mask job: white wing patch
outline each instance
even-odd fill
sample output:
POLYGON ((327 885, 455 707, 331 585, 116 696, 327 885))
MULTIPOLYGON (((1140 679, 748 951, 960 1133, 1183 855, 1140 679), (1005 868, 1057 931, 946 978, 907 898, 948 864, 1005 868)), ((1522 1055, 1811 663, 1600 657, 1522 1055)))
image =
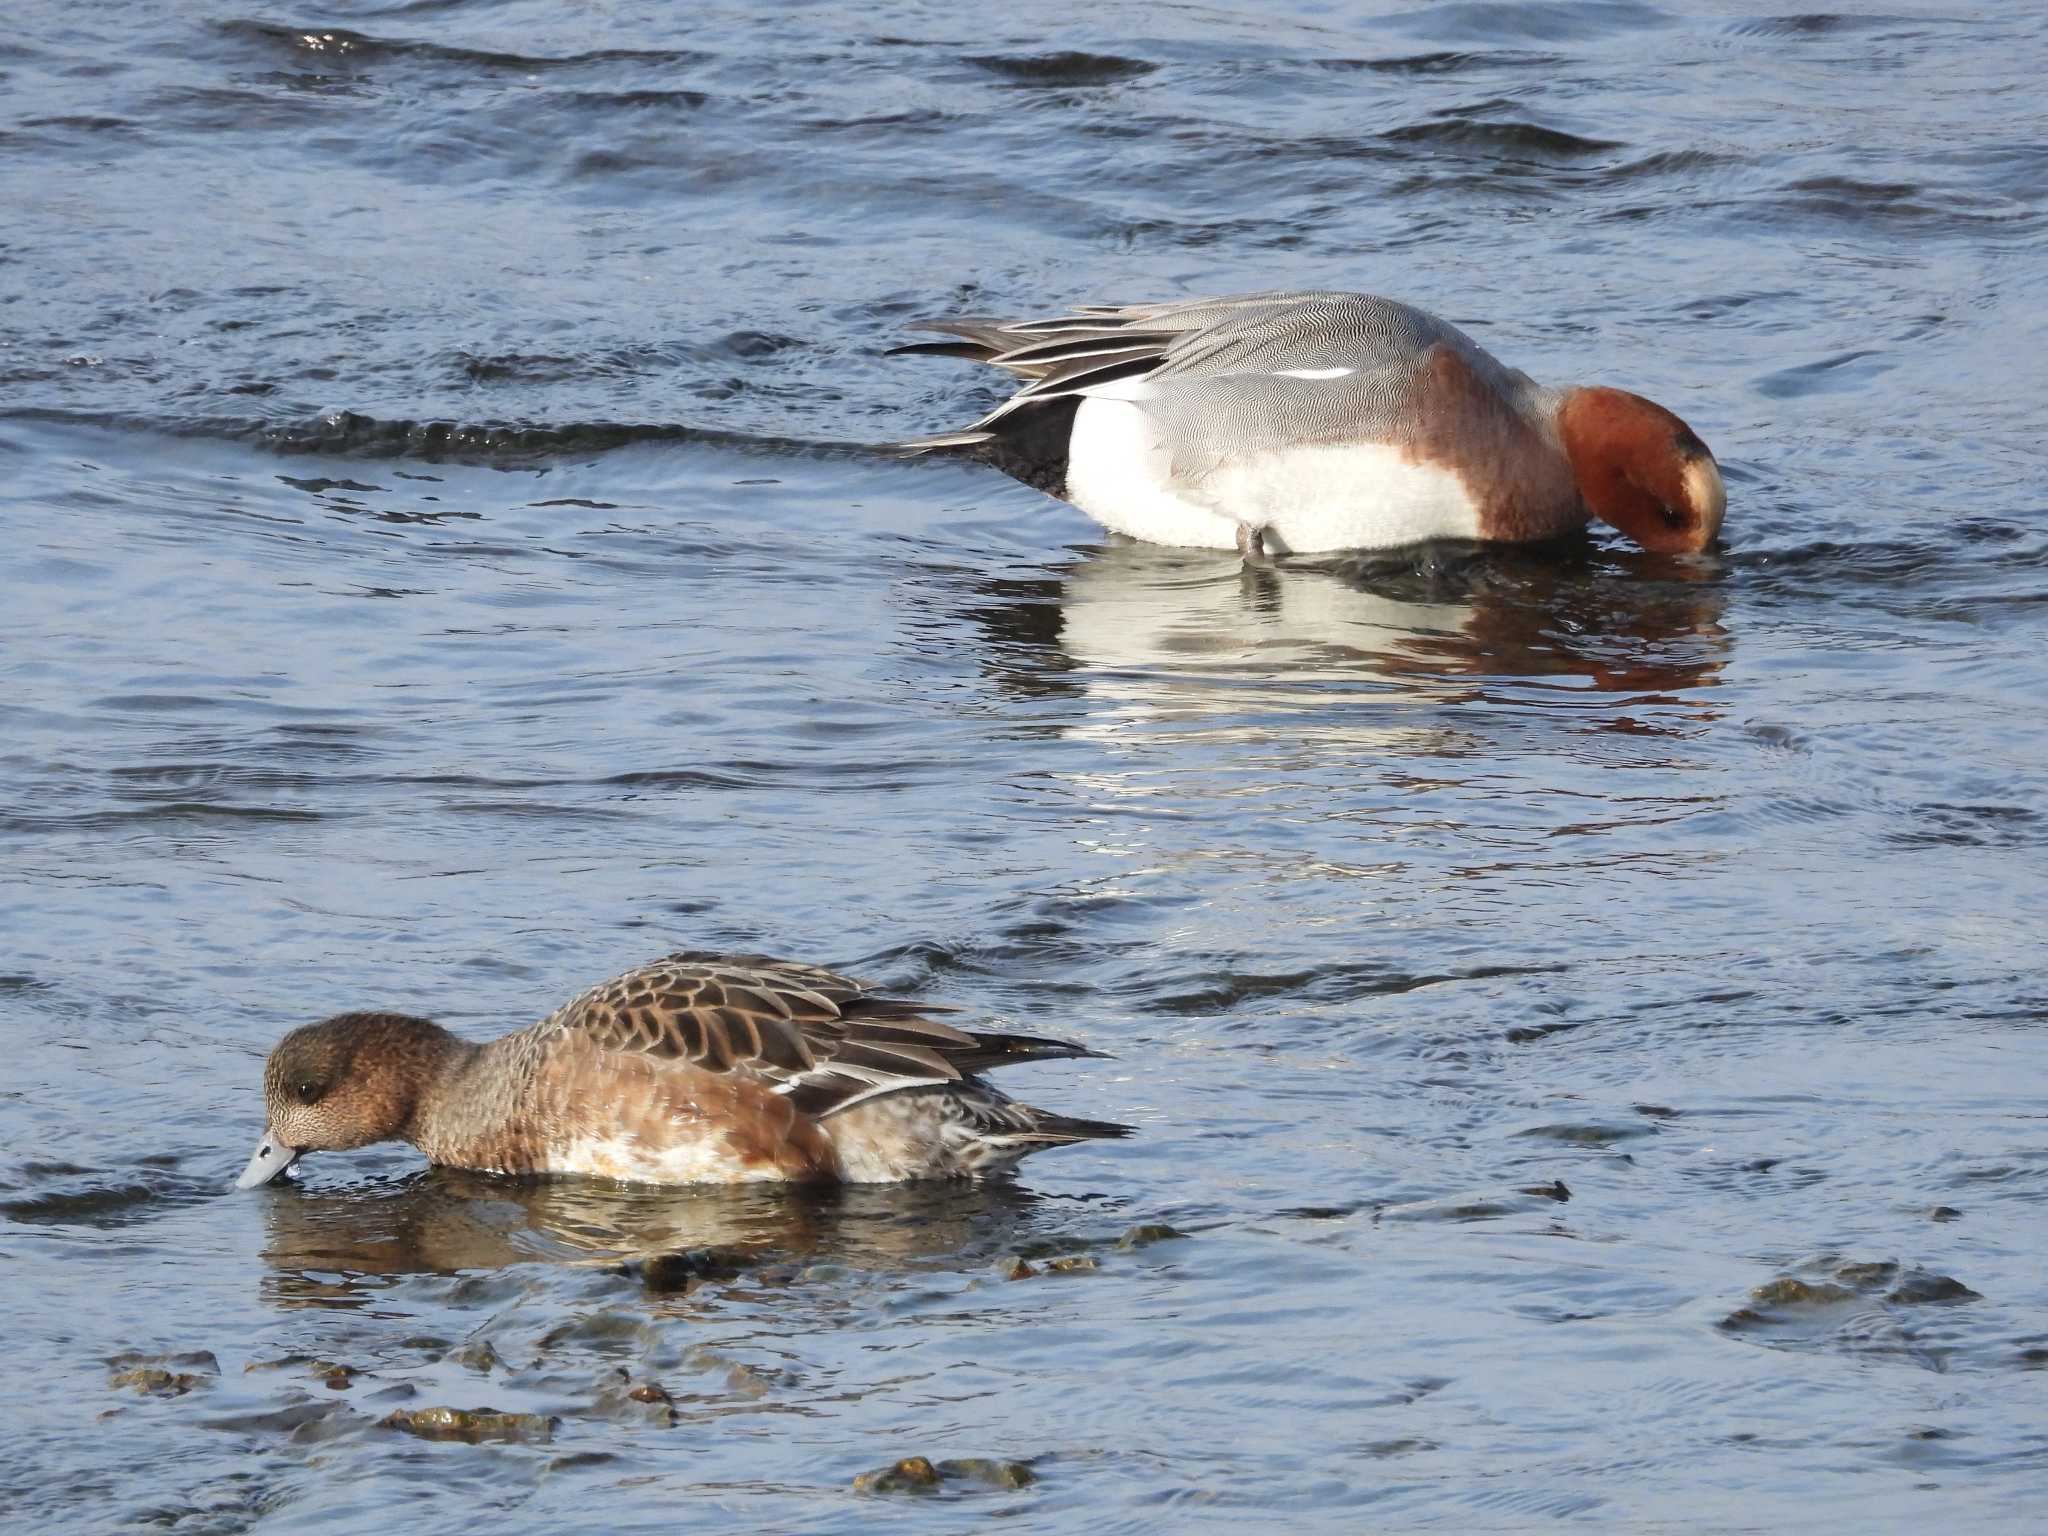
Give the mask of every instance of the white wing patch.
POLYGON ((1294 369, 1277 371, 1271 376, 1275 377, 1314 381, 1327 381, 1348 376, 1356 371, 1351 367, 1331 367, 1318 369, 1294 369))
POLYGON ((1150 398, 1154 392, 1148 375, 1134 375, 1101 384, 1085 386, 1074 392, 1086 399, 1122 401, 1134 401, 1150 398))

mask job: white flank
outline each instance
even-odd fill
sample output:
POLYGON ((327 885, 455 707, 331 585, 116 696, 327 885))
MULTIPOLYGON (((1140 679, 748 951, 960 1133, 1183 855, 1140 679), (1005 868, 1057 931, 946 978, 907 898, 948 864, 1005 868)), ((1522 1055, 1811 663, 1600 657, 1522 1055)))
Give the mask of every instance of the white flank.
POLYGON ((1202 480, 1200 499, 1204 505, 1225 508, 1263 528, 1269 553, 1309 553, 1392 547, 1441 538, 1477 539, 1481 533, 1478 510, 1460 477, 1440 467, 1415 463, 1399 450, 1382 444, 1299 445, 1244 461, 1227 462, 1202 480))
POLYGON ((1314 553, 1392 547, 1439 538, 1478 539, 1479 512, 1459 476, 1441 468, 1413 463, 1395 448, 1377 444, 1302 445, 1244 460, 1227 461, 1196 484, 1180 485, 1171 480, 1169 456, 1146 412, 1126 400, 1091 391, 1076 414, 1069 447, 1067 498, 1110 531, 1161 544, 1216 549, 1235 549, 1239 522, 1263 530, 1269 553, 1314 553))
POLYGON ((1331 368, 1284 370, 1277 371, 1271 376, 1313 381, 1331 380, 1351 375, 1355 370, 1348 367, 1329 367, 1331 368))
POLYGON ((1151 419, 1138 407, 1106 392, 1135 381, 1121 381, 1099 393, 1090 390, 1076 413, 1070 438, 1066 497, 1108 530, 1160 544, 1222 549, 1236 548, 1237 523, 1182 498, 1168 488, 1169 454, 1159 442, 1151 419))
POLYGON ((722 1135, 714 1131, 701 1136, 682 1136, 659 1150, 630 1135, 578 1136, 550 1158, 548 1170, 655 1184, 732 1183, 782 1180, 783 1174, 771 1164, 745 1165, 733 1154, 722 1135))

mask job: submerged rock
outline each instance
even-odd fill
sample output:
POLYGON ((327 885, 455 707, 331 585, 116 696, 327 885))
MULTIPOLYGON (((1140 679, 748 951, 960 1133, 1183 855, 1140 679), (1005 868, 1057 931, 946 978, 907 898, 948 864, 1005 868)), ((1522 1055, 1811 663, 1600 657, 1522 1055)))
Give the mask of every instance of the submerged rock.
POLYGON ((167 1397, 180 1396, 211 1384, 220 1374, 219 1362, 211 1352, 203 1351, 156 1355, 127 1351, 107 1359, 110 1387, 132 1390, 143 1395, 167 1397))
POLYGON ((1042 1259, 1040 1263, 1035 1265, 1021 1255, 1009 1255, 998 1261, 996 1268, 1000 1277, 1006 1280, 1022 1280, 1048 1273, 1081 1273, 1100 1269, 1100 1261, 1091 1255, 1081 1254, 1067 1254, 1042 1259))
POLYGON ((478 1373, 487 1374, 504 1363, 492 1343, 487 1339, 480 1338, 468 1341, 448 1351, 443 1359, 478 1373))
POLYGON ((1822 1336, 1831 1326, 1846 1348, 1910 1350, 1911 1330, 1895 1309, 1932 1304, 1957 1304, 1981 1299, 1980 1294, 1953 1277, 1887 1260, 1857 1260, 1838 1254, 1820 1254, 1751 1290, 1748 1305, 1731 1313, 1720 1326, 1731 1331, 1765 1328, 1786 1331, 1786 1336, 1809 1340, 1822 1336), (1853 1327, 1841 1319, 1854 1317, 1853 1334, 1840 1331, 1853 1327), (1858 1304, 1851 1312, 1840 1311, 1849 1303, 1858 1304))
POLYGON ((1912 1268, 1900 1276, 1898 1285, 1886 1295, 1886 1300, 1895 1304, 1906 1305, 1965 1302, 1981 1299, 1981 1294, 1952 1277, 1912 1268))
POLYGON ((109 1377, 109 1386, 130 1389, 150 1396, 179 1396, 210 1383, 210 1379, 196 1374, 172 1372, 160 1367, 136 1366, 112 1372, 109 1377))
POLYGON ((929 1460, 921 1456, 911 1456, 898 1461, 890 1466, 858 1475, 853 1481, 854 1491, 863 1493, 933 1493, 940 1487, 942 1480, 939 1472, 929 1460))
POLYGON ((785 1374, 745 1362, 734 1362, 727 1370, 724 1380, 727 1388, 735 1394, 755 1400, 766 1398, 773 1388, 790 1384, 785 1374))
POLYGON ((1617 1142, 1653 1136, 1659 1133, 1655 1124, 1579 1122, 1544 1124, 1523 1129, 1514 1133, 1518 1137, 1547 1140, 1576 1145, 1607 1146, 1617 1142))
POLYGON ((1823 1267, 1843 1282, 1862 1290, 1868 1290, 1889 1283, 1898 1272, 1899 1266, 1894 1261, 1860 1261, 1838 1259, 1824 1262, 1823 1267))
POLYGON ((379 1422, 382 1427, 404 1431, 424 1439, 473 1442, 545 1443, 551 1439, 556 1420, 546 1415, 505 1412, 490 1408, 464 1409, 437 1406, 419 1409, 395 1411, 379 1422))
POLYGON ((1856 1292, 1847 1287, 1827 1282, 1811 1282, 1790 1276, 1782 1276, 1752 1289, 1750 1294, 1753 1301, 1769 1306, 1830 1305, 1856 1299, 1856 1292))
POLYGON ((648 1423, 664 1427, 674 1426, 680 1419, 673 1395, 661 1383, 620 1368, 599 1377, 592 1407, 596 1412, 616 1421, 632 1423, 648 1423))
POLYGON ((309 1375, 320 1379, 323 1385, 332 1390, 348 1390, 356 1378, 365 1373, 359 1368, 305 1354, 293 1354, 273 1360, 249 1362, 244 1368, 244 1374, 259 1372, 283 1372, 309 1375))
POLYGON ((1165 1223, 1142 1223, 1129 1227, 1115 1245, 1121 1250, 1133 1250, 1157 1243, 1185 1238, 1189 1235, 1165 1223))
POLYGON ((334 1436, 357 1427, 365 1421, 336 1399, 303 1398, 271 1409, 226 1414, 201 1420, 202 1427, 242 1434, 283 1434, 300 1443, 334 1436))
POLYGON ((624 1267, 624 1272, 637 1275, 647 1290, 656 1293, 685 1292, 707 1282, 732 1280, 759 1263, 757 1256, 739 1248, 706 1247, 657 1256, 624 1267))
POLYGON ((1025 1462, 994 1458, 963 1458, 943 1460, 935 1464, 923 1456, 912 1456, 854 1478, 853 1489, 863 1493, 935 1493, 948 1484, 958 1485, 959 1491, 1016 1490, 1031 1486, 1037 1481, 1034 1471, 1025 1462))
POLYGON ((1561 1180, 1547 1184, 1504 1190, 1484 1190, 1426 1198, 1383 1206, 1373 1214, 1376 1222, 1419 1222, 1468 1223, 1548 1211, 1553 1205, 1570 1201, 1570 1192, 1561 1180))
POLYGON ((949 1482, 967 1482, 991 1489, 1012 1490, 1030 1486, 1038 1480, 1028 1464, 1019 1461, 989 1458, 946 1459, 937 1463, 936 1470, 940 1477, 949 1482))
POLYGON ((659 1330, 646 1316, 637 1313, 597 1311, 567 1320, 551 1328, 536 1341, 539 1354, 545 1357, 565 1345, 589 1346, 603 1353, 643 1353, 659 1344, 659 1330))

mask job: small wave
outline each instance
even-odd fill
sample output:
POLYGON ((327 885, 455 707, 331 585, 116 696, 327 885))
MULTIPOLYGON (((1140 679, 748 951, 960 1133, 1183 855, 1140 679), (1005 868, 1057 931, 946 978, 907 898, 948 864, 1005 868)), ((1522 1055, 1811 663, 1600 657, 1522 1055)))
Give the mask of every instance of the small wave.
POLYGON ((1159 66, 1139 59, 1069 50, 1038 55, 970 55, 964 62, 1022 85, 1053 87, 1078 87, 1106 85, 1140 77, 1155 71, 1159 66))
POLYGON ((1850 20, 1839 13, 1805 13, 1772 17, 1754 18, 1732 24, 1728 29, 1731 34, 1741 36, 1813 36, 1841 30, 1850 20))
POLYGON ((1592 155, 1624 147, 1622 142, 1590 138, 1524 121, 1490 121, 1460 115, 1433 122, 1406 125, 1383 133, 1380 137, 1387 142, 1479 148, 1491 152, 1521 153, 1560 158, 1592 155))
POLYGON ((186 801, 126 809, 83 812, 74 814, 40 814, 0 815, 0 832, 43 835, 54 831, 97 830, 169 822, 184 824, 223 821, 306 823, 329 819, 326 813, 300 809, 186 801))
POLYGON ((1627 0, 1552 0, 1546 3, 1502 3, 1498 0, 1468 0, 1464 3, 1438 4, 1389 18, 1392 22, 1435 35, 1493 39, 1518 36, 1550 41, 1596 38, 1617 33, 1671 25, 1672 17, 1666 12, 1627 0))
POLYGON ((60 426, 242 442, 276 453, 461 462, 494 466, 527 465, 565 456, 598 454, 642 444, 695 444, 788 457, 864 458, 881 451, 881 445, 753 434, 670 423, 583 422, 548 425, 501 422, 467 423, 444 420, 384 419, 341 409, 299 422, 226 417, 156 418, 30 408, 0 412, 0 421, 42 422, 60 426))
POLYGON ((1620 181, 1686 174, 1720 169, 1743 163, 1740 157, 1706 150, 1691 149, 1676 151, 1659 151, 1603 172, 1602 179, 1620 181))
POLYGON ((641 444, 707 444, 785 453, 826 454, 865 451, 853 445, 764 436, 671 423, 588 422, 548 425, 383 419, 340 410, 303 423, 266 424, 244 435, 275 451, 508 462, 521 462, 577 454, 600 453, 641 444))
POLYGON ((1998 225, 2033 227, 2043 222, 2040 211, 2023 203, 1989 200, 1913 182, 1874 182, 1843 176, 1818 176, 1787 183, 1771 200, 1782 211, 1864 224, 1937 228, 1944 225, 1971 230, 1998 225))
POLYGON ((1958 847, 2015 849, 2039 846, 2047 832, 2041 814, 2030 807, 2013 804, 1959 804, 1932 802, 1913 806, 1908 813, 1912 822, 1886 833, 1883 841, 1895 848, 1958 847))
POLYGON ((1189 972, 1194 985, 1172 993, 1148 995, 1142 1005, 1147 1011, 1170 1014, 1206 1014, 1231 1011, 1250 1001, 1279 998, 1323 1004, 1345 1004, 1365 998, 1405 994, 1450 983, 1551 974, 1567 970, 1563 964, 1493 964, 1452 971, 1413 973, 1375 962, 1345 962, 1284 974, 1261 974, 1224 967, 1208 973, 1189 972))
POLYGON ((1967 520, 1945 523, 1938 537, 1858 542, 1819 540, 1784 548, 1758 547, 1731 551, 1727 559, 1748 593, 1760 598, 1805 600, 1820 595, 1836 601, 1866 601, 1893 607, 1904 601, 1912 611, 1960 616, 1990 604, 2043 601, 2042 573, 2048 572, 2048 544, 2028 525, 1967 520), (1955 593, 1959 583, 1977 588, 1966 596, 1955 593))
POLYGON ((18 127, 30 129, 57 129, 74 132, 100 134, 136 134, 142 131, 140 125, 126 117, 106 115, 76 114, 61 114, 20 119, 18 127))
POLYGON ((572 107, 630 111, 651 110, 662 111, 678 107, 693 110, 706 106, 712 99, 708 92, 689 89, 634 89, 609 91, 596 90, 571 92, 565 100, 572 107))
POLYGON ((1869 16, 1852 16, 1830 12, 1818 12, 1751 18, 1730 24, 1727 29, 1730 35, 1745 36, 1797 38, 1824 36, 1844 31, 1859 31, 1908 19, 1903 17, 1869 16))
POLYGON ((1440 50, 1419 54, 1377 58, 1347 58, 1308 61, 1312 67, 1331 72, 1363 72, 1426 76, 1454 74, 1488 69, 1558 67, 1567 61, 1561 56, 1547 53, 1511 51, 1440 50))
POLYGON ((200 1178, 175 1170, 176 1158, 144 1159, 135 1167, 121 1171, 91 1169, 65 1164, 30 1164, 20 1170, 20 1179, 31 1191, 0 1200, 0 1217, 29 1226, 72 1226, 109 1230, 147 1221, 170 1210, 217 1197, 225 1191, 225 1178, 200 1178))
POLYGON ((365 61, 419 59, 466 65, 475 68, 526 73, 581 68, 618 61, 670 67, 705 62, 712 56, 693 50, 609 48, 558 56, 534 55, 460 47, 419 39, 381 38, 336 27, 298 27, 251 19, 231 19, 213 24, 218 33, 300 53, 365 61))

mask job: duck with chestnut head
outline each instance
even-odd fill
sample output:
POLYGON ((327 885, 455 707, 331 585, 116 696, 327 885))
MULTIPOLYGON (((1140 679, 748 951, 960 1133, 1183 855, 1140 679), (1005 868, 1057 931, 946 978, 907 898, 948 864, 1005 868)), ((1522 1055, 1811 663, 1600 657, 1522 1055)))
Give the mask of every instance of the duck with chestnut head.
POLYGON ((1597 517, 1656 554, 1698 554, 1718 537, 1727 503, 1720 468, 1702 440, 1670 410, 1618 388, 1545 386, 1503 364, 1454 326, 1416 307, 1354 292, 1284 292, 1139 306, 1083 306, 1066 315, 1035 320, 946 319, 925 325, 950 339, 894 349, 985 361, 1025 381, 1009 398, 967 429, 899 444, 906 454, 946 453, 977 458, 1078 507, 1111 531, 1160 544, 1238 549, 1248 557, 1395 547, 1439 538, 1522 543, 1558 537, 1597 517))

